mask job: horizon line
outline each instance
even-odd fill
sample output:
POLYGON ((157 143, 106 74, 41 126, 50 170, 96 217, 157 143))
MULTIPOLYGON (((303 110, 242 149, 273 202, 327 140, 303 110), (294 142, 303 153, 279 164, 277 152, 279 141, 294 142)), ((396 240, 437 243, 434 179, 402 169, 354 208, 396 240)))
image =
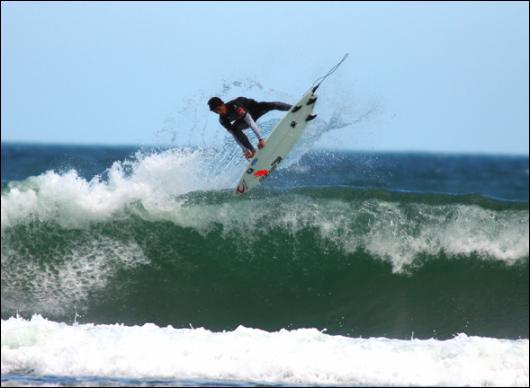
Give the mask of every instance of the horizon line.
MULTIPOLYGON (((407 150, 397 149, 357 149, 335 148, 325 146, 316 148, 313 150, 330 151, 357 152, 368 153, 394 153, 411 154, 415 153, 434 154, 465 155, 491 155, 504 156, 529 157, 529 153, 513 153, 502 151, 458 151, 436 150, 423 150, 411 149, 407 150)), ((56 146, 94 147, 139 147, 184 148, 201 148, 201 146, 195 145, 158 144, 156 143, 102 143, 98 142, 88 143, 62 142, 33 141, 17 140, 1 140, 0 144, 4 145, 15 144, 25 145, 56 146)))

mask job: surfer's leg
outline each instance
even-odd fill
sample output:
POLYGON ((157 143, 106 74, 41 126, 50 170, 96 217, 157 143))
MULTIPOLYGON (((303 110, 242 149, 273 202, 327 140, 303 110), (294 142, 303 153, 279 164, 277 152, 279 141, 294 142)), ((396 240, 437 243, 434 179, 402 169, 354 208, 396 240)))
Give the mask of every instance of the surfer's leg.
POLYGON ((280 102, 262 102, 258 103, 256 108, 254 112, 252 112, 252 117, 256 120, 260 117, 272 110, 288 111, 292 106, 292 105, 286 103, 280 102))
POLYGON ((264 104, 266 104, 268 106, 269 110, 276 110, 285 111, 289 110, 292 106, 293 105, 281 102, 264 102, 264 104))

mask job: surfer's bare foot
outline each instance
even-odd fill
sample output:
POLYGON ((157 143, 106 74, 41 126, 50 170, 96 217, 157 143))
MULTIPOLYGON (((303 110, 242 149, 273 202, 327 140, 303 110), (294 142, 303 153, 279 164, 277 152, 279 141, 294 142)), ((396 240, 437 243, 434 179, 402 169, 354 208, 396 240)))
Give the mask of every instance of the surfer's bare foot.
POLYGON ((258 147, 259 149, 263 149, 265 146, 265 141, 264 139, 260 139, 258 143, 258 147))

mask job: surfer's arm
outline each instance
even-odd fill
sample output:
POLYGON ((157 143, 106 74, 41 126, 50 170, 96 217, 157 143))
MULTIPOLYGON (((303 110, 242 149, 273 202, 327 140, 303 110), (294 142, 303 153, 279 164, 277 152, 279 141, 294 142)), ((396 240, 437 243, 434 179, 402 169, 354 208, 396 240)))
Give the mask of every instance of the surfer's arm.
POLYGON ((249 141, 246 135, 242 131, 241 129, 236 126, 231 124, 231 123, 228 119, 224 117, 220 117, 219 121, 232 135, 238 144, 239 144, 243 151, 247 150, 254 151, 254 148, 249 141))
POLYGON ((220 116, 219 121, 222 126, 230 132, 233 130, 233 127, 230 121, 224 116, 220 116))
POLYGON ((259 129, 257 125, 249 113, 246 113, 243 119, 249 126, 253 131, 259 140, 262 140, 262 137, 259 129))
POLYGON ((230 132, 239 146, 240 146, 243 151, 245 151, 247 149, 241 142, 236 135, 232 132, 230 132))
POLYGON ((243 151, 248 150, 253 151, 254 153, 255 149, 249 141, 247 137, 243 132, 242 130, 238 128, 234 128, 234 129, 230 131, 238 143, 243 149, 243 151))

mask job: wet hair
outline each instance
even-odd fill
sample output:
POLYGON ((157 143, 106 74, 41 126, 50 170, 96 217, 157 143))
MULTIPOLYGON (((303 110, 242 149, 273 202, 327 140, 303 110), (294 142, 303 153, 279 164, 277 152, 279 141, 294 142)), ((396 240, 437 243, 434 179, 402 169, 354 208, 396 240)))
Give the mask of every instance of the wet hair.
POLYGON ((208 100, 208 104, 211 111, 212 109, 212 111, 217 107, 224 104, 223 100, 222 100, 218 97, 213 97, 208 100))

